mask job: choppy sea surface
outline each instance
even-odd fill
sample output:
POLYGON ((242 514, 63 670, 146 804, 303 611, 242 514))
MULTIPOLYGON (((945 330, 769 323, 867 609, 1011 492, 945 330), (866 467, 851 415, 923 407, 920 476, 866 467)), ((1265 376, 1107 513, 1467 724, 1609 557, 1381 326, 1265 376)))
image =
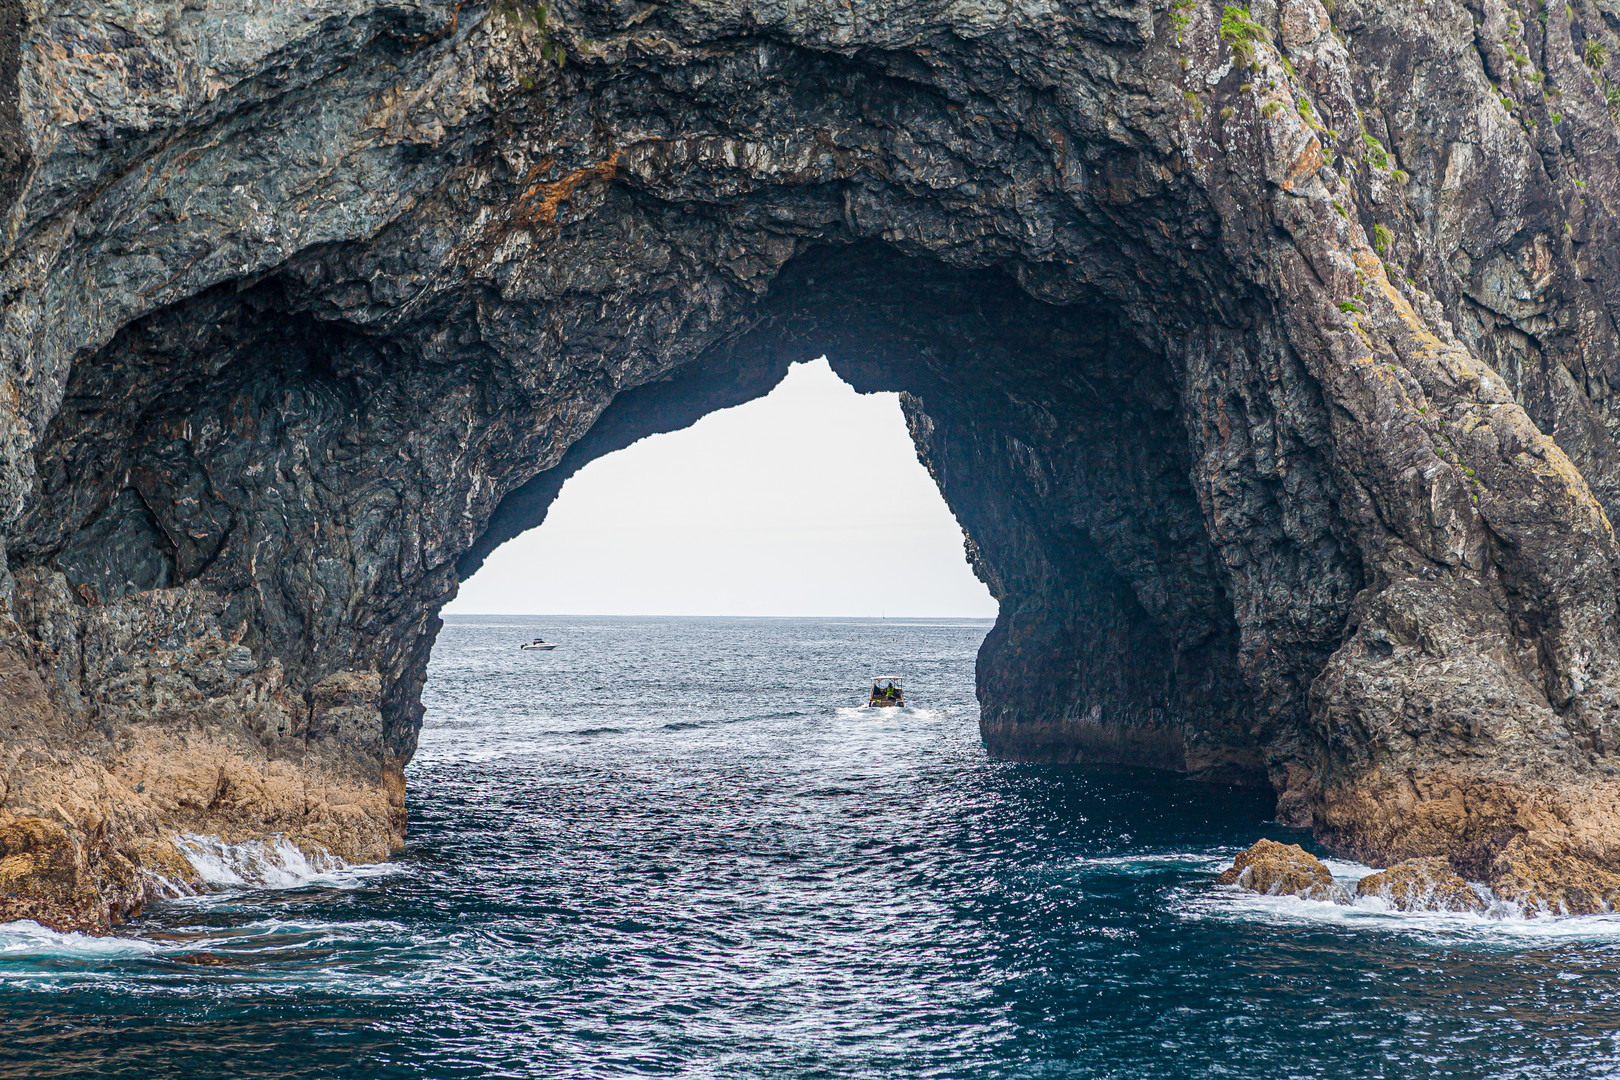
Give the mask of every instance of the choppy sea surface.
MULTIPOLYGON (((977 733, 972 661, 988 625, 980 621, 451 618, 434 652, 421 747, 409 771, 410 843, 390 864, 359 869, 311 865, 290 851, 228 849, 196 838, 191 856, 220 886, 209 895, 159 902, 114 937, 91 939, 18 923, 0 926, 0 1077, 261 1077, 1583 1077, 1620 1076, 1620 920, 1419 915, 1243 895, 1213 886, 1211 875, 1256 838, 1304 839, 1271 823, 1268 796, 1138 773, 988 761, 977 733), (870 674, 904 675, 911 708, 859 709, 870 674), (555 652, 519 652, 517 643, 540 634, 561 644, 555 652)), ((1331 863, 1348 882, 1367 868, 1331 863)))

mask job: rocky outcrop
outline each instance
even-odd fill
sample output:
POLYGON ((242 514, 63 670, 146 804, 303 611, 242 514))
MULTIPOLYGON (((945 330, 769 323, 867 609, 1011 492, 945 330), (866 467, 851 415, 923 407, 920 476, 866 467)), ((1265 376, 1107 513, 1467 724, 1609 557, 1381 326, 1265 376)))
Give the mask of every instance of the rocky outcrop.
POLYGON ((1289 896, 1338 904, 1348 904, 1349 896, 1343 886, 1335 882, 1326 866, 1298 845, 1286 845, 1273 841, 1262 839, 1236 857, 1233 865, 1217 877, 1217 884, 1232 886, 1264 895, 1289 896))
POLYGON ((1619 867, 1620 676, 1616 675, 1617 345, 1620 43, 1599 4, 1256 2, 837 3, 374 0, 120 0, 69 6, 0 3, 0 516, 4 666, 31 683, 0 744, 0 823, 40 856, 2 886, 19 905, 61 880, 62 909, 118 917, 179 833, 271 837, 353 858, 378 858, 401 841, 402 791, 438 609, 499 542, 540 522, 564 478, 598 455, 768 391, 792 360, 823 354, 860 390, 901 390, 914 441, 968 535, 968 555, 1002 605, 978 664, 985 742, 1001 757, 1134 763, 1276 788, 1282 820, 1311 827, 1333 850, 1380 863, 1441 856, 1466 877, 1546 899, 1601 898, 1619 867))
POLYGON ((217 598, 199 590, 154 590, 88 609, 65 590, 60 574, 39 580, 19 573, 23 614, 45 643, 36 646, 11 622, 9 631, 37 650, 29 664, 14 650, 0 651, 0 756, 5 800, 0 812, 0 921, 33 917, 57 929, 100 932, 139 909, 152 892, 198 885, 197 873, 175 840, 194 833, 215 836, 229 844, 274 838, 310 853, 360 860, 383 858, 396 847, 404 826, 403 780, 381 775, 354 747, 363 744, 351 717, 376 717, 376 680, 330 675, 313 688, 313 707, 288 695, 276 669, 254 672, 245 647, 231 641, 217 621, 217 598), (345 736, 324 757, 309 754, 289 731, 293 723, 345 736), (95 709, 61 705, 87 678, 97 691, 95 709))
POLYGON ((1493 864, 1495 891, 1501 898, 1515 904, 1526 915, 1580 915, 1620 911, 1620 876, 1607 863, 1591 857, 1591 850, 1571 843, 1547 843, 1537 833, 1531 832, 1510 842, 1493 864))
POLYGON ((1393 908, 1402 911, 1483 912, 1489 907, 1486 900, 1441 857, 1429 857, 1403 861, 1388 869, 1368 875, 1357 883, 1357 897, 1379 897, 1393 908))

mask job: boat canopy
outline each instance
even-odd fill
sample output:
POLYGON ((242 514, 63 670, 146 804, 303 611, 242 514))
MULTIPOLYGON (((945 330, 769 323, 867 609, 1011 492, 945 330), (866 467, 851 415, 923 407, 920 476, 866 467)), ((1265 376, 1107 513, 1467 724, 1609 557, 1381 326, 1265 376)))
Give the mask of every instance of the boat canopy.
POLYGON ((871 681, 874 686, 881 683, 898 686, 902 685, 903 681, 901 677, 895 676, 872 676, 871 681))

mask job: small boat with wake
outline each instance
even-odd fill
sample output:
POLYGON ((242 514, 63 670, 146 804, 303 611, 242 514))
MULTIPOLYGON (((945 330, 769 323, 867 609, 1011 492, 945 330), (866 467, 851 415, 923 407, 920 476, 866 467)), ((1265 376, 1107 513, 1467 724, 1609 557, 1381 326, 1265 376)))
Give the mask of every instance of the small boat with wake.
POLYGON ((902 681, 899 677, 885 676, 873 677, 868 707, 902 707, 904 703, 902 681))
POLYGON ((540 638, 536 638, 529 642, 524 643, 519 646, 520 650, 529 651, 549 651, 557 648, 557 644, 553 643, 547 642, 540 638))

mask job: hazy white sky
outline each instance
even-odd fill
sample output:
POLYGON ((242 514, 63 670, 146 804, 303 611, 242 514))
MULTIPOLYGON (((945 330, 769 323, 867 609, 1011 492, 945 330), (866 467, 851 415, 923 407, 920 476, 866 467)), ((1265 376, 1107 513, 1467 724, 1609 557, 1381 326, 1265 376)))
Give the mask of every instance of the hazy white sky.
POLYGON ((545 523, 496 550, 445 611, 459 613, 889 616, 995 616, 997 606, 966 563, 961 531, 914 452, 895 394, 859 395, 833 373, 825 360, 795 365, 773 393, 745 405, 711 414, 686 430, 650 437, 588 465, 565 484, 545 523), (868 509, 879 494, 889 510, 876 516, 868 509))

